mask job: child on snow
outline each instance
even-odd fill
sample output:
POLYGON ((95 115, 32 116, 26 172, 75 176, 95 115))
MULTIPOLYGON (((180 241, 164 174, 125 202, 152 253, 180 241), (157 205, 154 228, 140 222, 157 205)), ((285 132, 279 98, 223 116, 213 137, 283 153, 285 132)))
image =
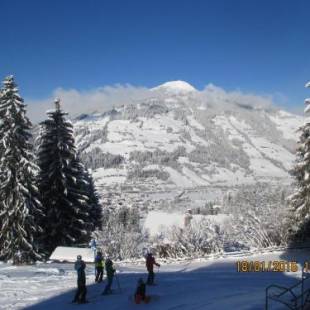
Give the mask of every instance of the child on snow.
POLYGON ((150 297, 145 295, 146 291, 146 286, 142 278, 141 277, 138 281, 138 282, 135 294, 135 303, 138 304, 140 304, 142 300, 143 301, 146 303, 148 303, 150 301, 150 297))

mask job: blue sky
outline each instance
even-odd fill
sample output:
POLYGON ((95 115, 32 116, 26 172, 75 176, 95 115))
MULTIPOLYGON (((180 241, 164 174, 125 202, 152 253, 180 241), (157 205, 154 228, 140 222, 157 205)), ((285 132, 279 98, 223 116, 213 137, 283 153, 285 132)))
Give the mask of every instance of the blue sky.
POLYGON ((310 35, 309 31, 310 9, 310 1, 274 0, 190 0, 186 1, 178 0, 122 0, 83 0, 51 1, 31 0, 23 1, 0 1, 0 74, 1 78, 9 74, 15 74, 22 96, 31 99, 47 98, 58 86, 66 89, 89 90, 106 85, 129 83, 133 85, 151 87, 170 80, 185 80, 201 90, 209 82, 228 90, 238 89, 242 91, 263 95, 273 95, 277 102, 293 110, 303 104, 303 100, 310 93, 302 87, 310 78, 310 35))

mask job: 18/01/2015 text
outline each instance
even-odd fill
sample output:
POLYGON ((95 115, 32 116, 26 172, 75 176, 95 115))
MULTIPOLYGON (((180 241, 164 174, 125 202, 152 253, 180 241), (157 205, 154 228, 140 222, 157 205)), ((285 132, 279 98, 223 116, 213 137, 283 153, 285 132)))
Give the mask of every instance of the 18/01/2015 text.
MULTIPOLYGON (((244 260, 242 261, 238 261, 236 262, 237 272, 297 272, 299 269, 297 262, 291 261, 252 261, 244 260)), ((308 272, 310 272, 310 262, 305 262, 304 265, 304 270, 308 272)))

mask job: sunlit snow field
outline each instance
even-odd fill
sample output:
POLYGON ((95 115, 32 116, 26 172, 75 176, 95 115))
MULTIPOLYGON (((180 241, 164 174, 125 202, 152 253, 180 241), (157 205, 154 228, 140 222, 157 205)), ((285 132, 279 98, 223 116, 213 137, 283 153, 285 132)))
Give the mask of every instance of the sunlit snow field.
MULTIPOLYGON (((136 283, 139 277, 146 277, 145 269, 143 261, 139 263, 117 263, 118 277, 121 287, 120 293, 115 280, 113 287, 115 294, 108 296, 101 296, 105 283, 98 284, 94 283, 94 267, 89 263, 87 267, 87 279, 89 304, 81 305, 81 309, 107 309, 111 310, 138 309, 178 310, 211 309, 263 309, 265 301, 265 288, 270 284, 276 283, 285 286, 289 286, 297 282, 301 275, 300 271, 295 273, 260 272, 254 273, 237 273, 236 268, 236 260, 264 261, 282 260, 303 262, 309 258, 309 252, 295 250, 287 253, 281 252, 275 252, 249 256, 235 256, 167 263, 161 261, 162 267, 156 271, 156 286, 147 288, 147 294, 158 295, 159 299, 146 305, 135 305, 130 299, 135 289, 136 283)), ((76 274, 73 269, 73 264, 60 264, 52 263, 33 266, 13 266, 6 264, 0 264, 0 309, 55 309, 59 310, 66 309, 76 309, 77 305, 71 303, 74 293, 76 282, 76 274)))

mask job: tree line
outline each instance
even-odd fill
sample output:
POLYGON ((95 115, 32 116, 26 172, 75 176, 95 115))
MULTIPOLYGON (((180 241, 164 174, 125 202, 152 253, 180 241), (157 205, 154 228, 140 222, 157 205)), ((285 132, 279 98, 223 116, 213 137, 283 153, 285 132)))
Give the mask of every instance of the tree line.
POLYGON ((12 75, 4 79, 2 88, 0 90, 0 229, 0 260, 8 261, 10 260, 14 263, 28 263, 47 258, 56 247, 60 245, 64 246, 81 245, 89 241, 91 233, 101 227, 101 207, 91 174, 86 169, 78 156, 73 135, 73 125, 67 118, 67 114, 61 108, 59 100, 55 100, 55 109, 47 112, 47 119, 40 123, 40 132, 38 146, 35 148, 32 142, 32 124, 26 114, 26 107, 12 75))

